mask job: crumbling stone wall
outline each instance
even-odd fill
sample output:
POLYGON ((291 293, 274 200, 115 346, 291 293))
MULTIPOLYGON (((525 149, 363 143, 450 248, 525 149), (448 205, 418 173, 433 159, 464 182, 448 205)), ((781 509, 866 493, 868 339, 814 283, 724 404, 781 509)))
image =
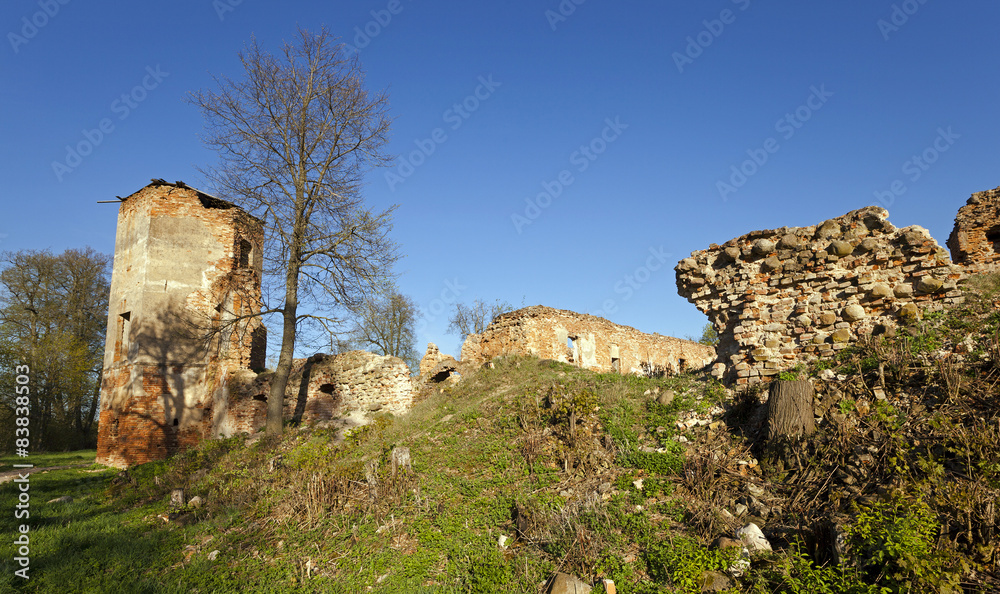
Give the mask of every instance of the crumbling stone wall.
MULTIPOLYGON (((314 424, 347 418, 355 425, 366 424, 373 413, 403 414, 411 408, 413 400, 413 387, 409 369, 404 361, 398 358, 378 355, 363 351, 352 351, 338 355, 317 354, 307 359, 296 359, 293 363, 286 388, 283 409, 284 418, 303 423, 314 424)), ((252 433, 264 426, 266 419, 266 403, 273 373, 254 374, 247 371, 238 371, 229 378, 227 408, 215 419, 215 436, 226 437, 242 432, 252 433)))
POLYGON ((447 355, 442 354, 436 344, 432 342, 428 344, 424 357, 421 359, 419 367, 419 373, 420 377, 424 378, 443 360, 450 357, 447 355))
POLYGON ((565 362, 602 372, 638 373, 654 369, 673 373, 680 370, 701 368, 715 359, 715 350, 710 346, 666 336, 646 334, 630 327, 614 324, 604 318, 541 306, 532 306, 498 316, 482 333, 469 335, 463 345, 461 356, 463 363, 480 364, 504 354, 523 354, 565 362))
POLYGON ((861 335, 891 330, 901 318, 918 315, 923 310, 942 307, 961 299, 955 284, 967 274, 963 267, 952 264, 947 254, 922 226, 898 229, 887 220, 888 213, 880 207, 865 207, 814 226, 755 231, 704 250, 695 251, 675 267, 679 293, 707 314, 719 334, 718 359, 712 372, 730 384, 746 385, 768 380, 799 363, 831 355, 861 335))
POLYGON ((213 410, 219 406, 220 384, 230 370, 262 364, 266 344, 263 329, 257 317, 235 324, 238 317, 260 312, 260 291, 262 222, 235 206, 182 184, 157 180, 124 199, 120 203, 109 307, 99 423, 97 462, 122 467, 160 459, 197 443, 211 432, 213 410), (207 330, 217 330, 207 341, 207 330))
POLYGON ((990 272, 1000 267, 1000 188, 973 194, 958 212, 954 227, 947 241, 954 262, 963 266, 970 271, 981 272, 990 272))

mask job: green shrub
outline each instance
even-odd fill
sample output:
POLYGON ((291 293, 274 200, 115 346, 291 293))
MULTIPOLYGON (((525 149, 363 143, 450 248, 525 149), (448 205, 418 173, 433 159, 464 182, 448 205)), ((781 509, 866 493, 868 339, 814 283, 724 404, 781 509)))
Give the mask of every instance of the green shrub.
POLYGON ((665 446, 667 451, 662 453, 656 452, 644 452, 638 451, 629 453, 621 458, 621 464, 628 467, 641 469, 654 474, 665 475, 674 475, 681 472, 684 462, 684 446, 678 442, 672 441, 665 446))
POLYGON ((506 563, 502 555, 495 549, 489 548, 478 551, 475 555, 470 556, 470 585, 469 592, 491 593, 506 590, 514 581, 513 570, 509 563, 506 563))
POLYGON ((899 498, 886 502, 880 502, 861 508, 853 525, 849 527, 847 533, 856 554, 861 561, 862 566, 876 582, 886 583, 890 592, 928 591, 943 592, 958 591, 958 576, 945 566, 945 556, 936 551, 934 545, 939 526, 934 514, 923 500, 907 501, 899 498))
POLYGON ((717 549, 713 550, 688 537, 679 537, 670 542, 661 542, 651 546, 646 553, 646 559, 649 575, 658 582, 673 585, 678 591, 686 593, 701 593, 702 574, 707 571, 724 571, 735 563, 740 554, 740 548, 717 549))
POLYGON ((564 421, 568 422, 570 417, 574 412, 579 418, 597 410, 599 403, 597 395, 589 389, 583 388, 564 394, 558 394, 554 387, 548 394, 548 399, 552 412, 554 422, 558 423, 564 421))
POLYGON ((795 381, 804 379, 805 375, 804 366, 800 364, 790 369, 780 372, 778 378, 781 381, 795 381))
POLYGON ((762 579, 753 583, 750 591, 756 594, 770 594, 774 592, 783 592, 791 594, 884 594, 884 590, 877 586, 863 582, 854 570, 831 567, 816 567, 806 555, 797 547, 793 547, 787 554, 779 559, 777 563, 768 566, 757 577, 762 579))

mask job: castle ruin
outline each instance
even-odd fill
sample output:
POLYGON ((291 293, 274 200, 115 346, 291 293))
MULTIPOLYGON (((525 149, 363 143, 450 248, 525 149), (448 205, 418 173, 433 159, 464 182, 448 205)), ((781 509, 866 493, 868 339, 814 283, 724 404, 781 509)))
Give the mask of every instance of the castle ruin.
MULTIPOLYGON (((238 207, 179 182, 156 181, 120 200, 101 390, 97 462, 123 468, 160 459, 194 446, 203 439, 255 432, 264 426, 270 373, 263 373, 267 338, 260 320, 263 223, 238 207)), ((297 422, 321 422, 346 417, 349 424, 364 424, 373 412, 404 413, 412 404, 412 384, 404 361, 357 351, 334 356, 319 355, 295 360, 285 393, 284 418, 297 422)))
POLYGON ((767 381, 803 362, 829 357, 864 335, 891 331, 900 321, 919 317, 923 311, 938 309, 955 304, 962 298, 956 284, 969 274, 1000 270, 1000 189, 974 194, 959 212, 949 243, 954 262, 922 226, 898 229, 887 220, 887 210, 869 206, 813 226, 755 231, 691 254, 676 266, 678 292, 707 315, 719 334, 718 357, 712 372, 729 384, 744 386, 767 381))
MULTIPOLYGON (((560 361, 601 372, 636 373, 673 373, 712 365, 712 373, 728 383, 744 387, 769 380, 803 362, 831 356, 862 336, 891 331, 900 322, 960 301, 957 283, 970 274, 1000 270, 1000 188, 974 194, 959 212, 948 243, 952 257, 919 225, 897 230, 882 207, 864 207, 814 226, 755 231, 691 254, 676 266, 678 292, 707 314, 720 336, 717 348, 621 326, 595 316, 537 305, 500 315, 481 333, 469 335, 462 347, 462 364, 477 365, 506 354, 522 354, 560 361)), ((263 222, 234 205, 178 182, 155 181, 120 201, 102 383, 97 462, 122 468, 164 458, 208 438, 255 432, 264 425, 271 373, 263 372, 267 336, 260 320, 263 222)), ((356 351, 335 356, 319 355, 295 361, 285 394, 284 415, 292 421, 364 423, 374 413, 404 414, 412 405, 414 384, 403 360, 356 351)), ((448 361, 432 344, 420 367, 425 376, 448 361)))
POLYGON ((670 373, 701 368, 715 359, 715 348, 698 343, 666 336, 646 334, 630 327, 615 324, 603 318, 538 305, 499 315, 481 334, 469 334, 462 347, 461 358, 463 363, 481 364, 495 357, 508 354, 524 354, 568 363, 599 372, 644 373, 664 372, 670 373))
POLYGON ((972 272, 989 272, 1000 269, 1000 188, 973 194, 958 212, 953 230, 946 242, 951 253, 953 261, 972 272))
POLYGON ((261 247, 263 234, 262 223, 234 205, 182 184, 157 180, 120 201, 108 317, 99 424, 97 462, 114 466, 127 466, 161 458, 193 445, 211 433, 213 418, 227 373, 238 368, 263 368, 266 336, 256 315, 260 310, 261 247))

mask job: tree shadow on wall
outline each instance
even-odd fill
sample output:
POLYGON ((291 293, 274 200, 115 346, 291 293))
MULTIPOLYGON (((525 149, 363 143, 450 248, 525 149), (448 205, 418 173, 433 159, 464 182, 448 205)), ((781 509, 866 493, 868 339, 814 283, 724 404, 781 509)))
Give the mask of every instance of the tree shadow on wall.
POLYGON ((129 465, 139 462, 145 456, 155 459, 177 453, 185 441, 198 441, 202 437, 198 427, 206 418, 210 419, 216 391, 226 380, 216 375, 220 373, 219 363, 222 334, 205 325, 187 310, 178 306, 170 306, 152 315, 132 319, 122 360, 115 363, 132 368, 123 401, 116 403, 118 419, 129 416, 139 419, 141 430, 135 435, 117 435, 109 447, 129 465), (200 410, 188 407, 188 399, 202 403, 200 410), (202 385, 206 391, 199 396, 196 392, 202 385))
POLYGON ((296 398, 295 408, 290 422, 297 427, 301 423, 304 415, 308 398, 308 391, 314 365, 318 362, 323 361, 326 355, 321 353, 317 353, 307 359, 304 365, 296 398))
MULTIPOLYGON (((305 414, 309 411, 307 406, 310 402, 310 396, 309 391, 315 366, 336 356, 323 353, 317 353, 307 359, 303 367, 301 379, 297 392, 294 411, 290 420, 296 426, 303 422, 305 414)), ((341 396, 337 394, 337 389, 335 385, 330 383, 322 383, 316 387, 319 393, 330 398, 327 400, 322 396, 314 394, 312 399, 313 407, 311 411, 312 417, 310 422, 329 421, 335 416, 333 412, 339 409, 341 402, 341 396)))

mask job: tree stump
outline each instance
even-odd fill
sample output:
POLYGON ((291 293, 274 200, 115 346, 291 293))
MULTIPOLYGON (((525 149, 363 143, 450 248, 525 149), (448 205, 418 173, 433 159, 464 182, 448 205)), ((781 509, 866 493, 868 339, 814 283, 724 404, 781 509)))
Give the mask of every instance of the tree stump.
POLYGON ((408 447, 395 447, 391 452, 390 461, 391 459, 391 474, 394 479, 400 471, 412 472, 411 458, 411 454, 408 447))
POLYGON ((786 381, 777 380, 770 383, 768 405, 768 437, 769 441, 782 437, 796 439, 810 435, 815 431, 813 403, 813 387, 810 381, 806 380, 786 381))

